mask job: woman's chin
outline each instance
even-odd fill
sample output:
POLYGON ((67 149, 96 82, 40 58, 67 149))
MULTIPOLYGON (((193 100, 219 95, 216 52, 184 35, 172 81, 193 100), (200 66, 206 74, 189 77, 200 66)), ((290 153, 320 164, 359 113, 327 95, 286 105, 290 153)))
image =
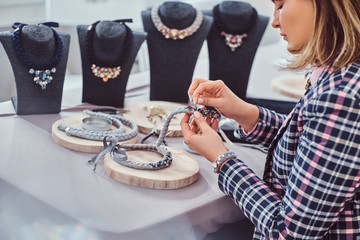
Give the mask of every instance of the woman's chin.
POLYGON ((287 48, 288 52, 292 54, 296 54, 300 52, 300 49, 297 47, 295 47, 289 43, 288 42, 287 48))

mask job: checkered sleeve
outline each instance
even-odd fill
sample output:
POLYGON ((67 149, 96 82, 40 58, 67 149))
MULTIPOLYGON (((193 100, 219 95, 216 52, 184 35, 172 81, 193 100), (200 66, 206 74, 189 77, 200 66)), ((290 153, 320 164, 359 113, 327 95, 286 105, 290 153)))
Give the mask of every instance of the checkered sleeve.
POLYGON ((257 124, 253 130, 249 133, 245 133, 243 129, 240 126, 236 131, 238 136, 242 139, 252 143, 261 144, 264 146, 268 147, 275 136, 279 128, 280 128, 286 117, 286 115, 282 114, 278 114, 274 111, 258 106, 259 110, 259 119, 257 124))
MULTIPOLYGON (((345 91, 328 90, 309 102, 303 112, 304 123, 294 161, 288 177, 288 181, 284 196, 281 198, 249 168, 240 160, 230 160, 222 168, 219 175, 218 183, 221 190, 233 200, 261 232, 270 239, 323 239, 333 224, 339 221, 339 216, 347 206, 360 187, 360 103, 359 98, 345 91)), ((339 239, 354 239, 354 229, 349 225, 344 230, 338 232, 339 239)))

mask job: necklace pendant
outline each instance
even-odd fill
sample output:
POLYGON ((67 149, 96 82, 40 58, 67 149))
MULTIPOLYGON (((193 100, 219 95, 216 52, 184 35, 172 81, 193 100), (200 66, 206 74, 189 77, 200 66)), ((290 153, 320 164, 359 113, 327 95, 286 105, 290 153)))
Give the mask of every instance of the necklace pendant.
POLYGON ((95 76, 100 78, 104 81, 102 82, 108 82, 109 79, 113 79, 118 77, 119 76, 121 71, 121 67, 119 66, 111 68, 112 67, 103 67, 97 66, 94 64, 93 63, 91 69, 94 75, 95 76))
POLYGON ((51 74, 56 72, 56 68, 54 67, 50 70, 51 69, 40 70, 36 70, 32 68, 29 71, 30 74, 34 74, 36 76, 34 76, 33 80, 36 84, 40 85, 42 90, 46 90, 46 86, 53 80, 53 78, 51 74))
POLYGON ((178 37, 179 30, 175 29, 170 29, 170 33, 169 33, 171 38, 173 39, 177 39, 178 37))
POLYGON ((158 4, 158 5, 153 7, 151 10, 151 18, 154 25, 159 32, 167 39, 177 40, 181 40, 192 35, 193 34, 199 29, 201 25, 203 20, 203 16, 201 11, 197 9, 196 10, 196 16, 194 21, 190 26, 183 29, 179 29, 171 28, 167 27, 162 21, 158 13, 160 5, 162 4, 158 4))
POLYGON ((230 47, 231 51, 234 52, 237 48, 241 46, 243 42, 243 39, 247 37, 247 35, 246 33, 242 34, 230 34, 223 31, 222 30, 221 34, 225 39, 225 44, 230 47))

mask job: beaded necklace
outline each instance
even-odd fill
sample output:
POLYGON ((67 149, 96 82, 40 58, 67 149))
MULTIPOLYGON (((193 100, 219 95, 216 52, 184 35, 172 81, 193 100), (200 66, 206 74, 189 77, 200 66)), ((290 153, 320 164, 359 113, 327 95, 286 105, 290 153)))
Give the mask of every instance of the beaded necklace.
POLYGON ((27 25, 22 23, 15 22, 12 26, 13 29, 15 29, 13 33, 12 39, 16 54, 21 60, 29 69, 29 73, 35 75, 33 80, 36 84, 40 85, 42 90, 45 90, 47 85, 53 80, 52 74, 56 72, 56 66, 60 61, 62 56, 63 50, 63 42, 61 36, 52 28, 60 25, 55 22, 51 22, 41 23, 38 25, 44 25, 50 27, 52 30, 56 39, 56 51, 54 56, 51 60, 46 63, 37 63, 30 59, 26 53, 21 43, 21 34, 23 27, 27 25))
POLYGON ((138 134, 138 130, 137 126, 134 122, 123 117, 118 115, 113 115, 99 112, 95 112, 88 110, 84 110, 83 113, 90 116, 102 118, 110 120, 111 124, 117 126, 118 128, 117 130, 109 131, 94 130, 80 129, 67 126, 59 124, 58 129, 65 132, 67 135, 85 139, 102 141, 106 136, 112 136, 118 140, 116 141, 125 141, 134 138, 138 134), (125 132, 124 124, 132 129, 128 132, 125 132))
POLYGON ((120 20, 114 20, 114 21, 125 26, 126 31, 126 35, 124 45, 122 49, 122 52, 115 61, 111 63, 109 62, 99 60, 95 55, 95 52, 93 44, 95 30, 96 26, 100 21, 98 21, 92 24, 87 28, 86 43, 86 53, 88 58, 92 64, 91 69, 94 75, 95 76, 101 78, 104 82, 108 82, 109 79, 113 79, 117 78, 120 74, 121 70, 121 66, 124 64, 127 59, 127 57, 131 48, 130 46, 132 41, 133 35, 131 29, 124 23, 128 22, 132 23, 132 19, 124 19, 120 20))
POLYGON ((220 32, 220 35, 225 38, 224 39, 225 44, 230 48, 232 52, 236 52, 234 51, 243 44, 243 40, 248 37, 247 33, 253 26, 256 21, 257 16, 257 12, 254 8, 251 17, 251 19, 247 22, 250 23, 247 27, 243 29, 238 32, 234 32, 227 30, 226 26, 221 19, 219 9, 219 4, 213 8, 213 10, 214 22, 216 27, 217 27, 220 32))
POLYGON ((158 139, 154 145, 150 144, 118 144, 116 138, 110 136, 103 139, 104 146, 104 150, 92 158, 89 162, 95 162, 94 171, 95 171, 98 162, 106 153, 110 153, 111 158, 118 163, 124 166, 137 169, 146 170, 156 170, 168 167, 172 164, 172 155, 170 151, 165 147, 161 146, 164 141, 171 120, 176 114, 183 113, 187 113, 192 114, 196 111, 198 111, 205 117, 219 120, 221 118, 221 114, 217 110, 213 109, 203 109, 196 106, 189 106, 185 107, 179 108, 169 114, 166 119, 163 126, 158 139), (126 150, 133 150, 154 151, 160 153, 164 157, 156 163, 141 163, 133 161, 128 160, 126 150), (108 140, 110 140, 110 144, 106 144, 108 140))
POLYGON ((200 10, 196 9, 196 17, 192 25, 184 29, 171 29, 164 24, 161 19, 158 13, 160 5, 162 4, 158 4, 153 7, 151 11, 151 17, 154 25, 158 31, 162 33, 163 36, 167 39, 171 39, 175 40, 180 39, 180 40, 192 35, 193 34, 199 29, 202 23, 203 17, 203 16, 200 10))

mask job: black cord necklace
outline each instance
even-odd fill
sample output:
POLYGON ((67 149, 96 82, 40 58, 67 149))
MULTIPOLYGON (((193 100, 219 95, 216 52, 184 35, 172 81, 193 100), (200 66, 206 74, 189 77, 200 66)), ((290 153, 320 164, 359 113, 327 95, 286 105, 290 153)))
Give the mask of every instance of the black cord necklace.
POLYGON ((243 39, 247 38, 247 33, 253 26, 256 21, 257 16, 257 12, 254 8, 250 19, 248 22, 249 24, 242 29, 236 32, 230 31, 226 26, 221 18, 219 10, 219 4, 213 8, 213 14, 215 26, 219 29, 220 33, 224 38, 225 44, 230 47, 231 51, 234 52, 237 48, 241 46, 243 42, 243 39))
POLYGON ((15 22, 12 26, 14 30, 12 38, 16 54, 21 60, 29 68, 29 73, 35 75, 34 79, 33 79, 36 84, 40 85, 42 90, 45 90, 47 85, 53 80, 52 74, 56 72, 56 66, 60 61, 62 56, 63 50, 63 42, 61 36, 52 28, 60 25, 55 22, 51 22, 41 23, 38 25, 44 25, 50 27, 52 30, 56 39, 56 51, 54 56, 51 60, 46 63, 37 63, 30 59, 26 53, 21 43, 21 34, 23 27, 27 25, 22 23, 15 22))
POLYGON ((121 66, 124 64, 127 59, 127 57, 131 48, 130 46, 132 41, 133 35, 131 29, 124 23, 128 22, 132 23, 132 19, 123 19, 114 21, 125 26, 126 32, 125 42, 123 47, 122 52, 115 61, 111 63, 105 61, 101 61, 95 56, 95 52, 93 44, 94 34, 96 25, 101 21, 98 21, 92 24, 87 28, 86 43, 86 53, 90 62, 92 63, 91 69, 93 73, 96 77, 102 78, 103 82, 108 82, 109 79, 113 79, 117 78, 120 74, 121 70, 121 66))

